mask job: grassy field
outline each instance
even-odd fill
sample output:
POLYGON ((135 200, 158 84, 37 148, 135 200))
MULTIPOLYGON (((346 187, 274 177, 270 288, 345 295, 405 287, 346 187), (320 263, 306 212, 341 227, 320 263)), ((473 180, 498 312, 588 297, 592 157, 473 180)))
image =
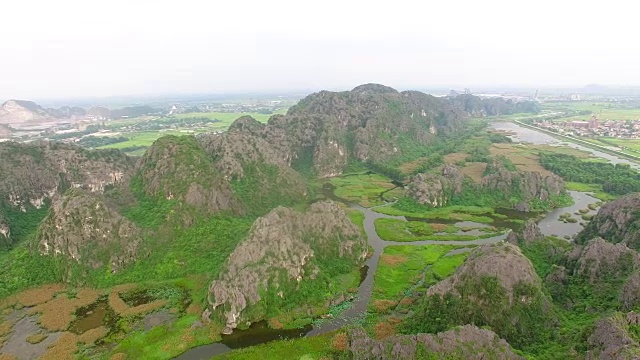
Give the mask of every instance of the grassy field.
MULTIPOLYGON (((640 120, 640 109, 628 107, 622 104, 618 104, 597 102, 583 101, 585 102, 573 102, 547 103, 542 105, 543 110, 552 112, 557 111, 590 111, 594 114, 597 115, 600 120, 640 120)), ((579 115, 558 119, 562 121, 586 120, 590 119, 592 115, 579 115)))
POLYGON ((482 223, 491 223, 495 220, 487 215, 494 215, 494 208, 473 206, 452 206, 441 208, 434 208, 424 212, 411 212, 405 211, 395 208, 390 205, 386 205, 388 206, 376 207, 374 211, 384 214, 396 216, 405 216, 423 219, 439 219, 465 221, 472 221, 482 223))
MULTIPOLYGON (((184 130, 183 131, 177 130, 169 130, 165 131, 149 131, 137 132, 123 133, 119 136, 127 137, 129 140, 127 141, 111 144, 99 147, 98 149, 125 149, 133 147, 138 147, 142 146, 147 147, 153 144, 154 141, 161 137, 169 135, 183 135, 192 134, 195 132, 184 130)), ((127 151, 126 153, 130 155, 137 156, 143 155, 146 149, 138 149, 134 151, 127 151)), ((198 132, 206 132, 206 130, 201 130, 198 132)))
POLYGON ((467 235, 460 232, 471 230, 473 229, 463 229, 451 224, 428 223, 417 221, 404 221, 395 219, 382 218, 374 220, 375 227, 378 234, 383 240, 392 241, 408 242, 426 240, 451 241, 466 241, 479 239, 498 235, 502 233, 493 228, 488 228, 486 233, 478 236, 474 235, 467 235))
MULTIPOLYGON (((246 115, 254 117, 259 122, 266 123, 270 117, 276 114, 282 114, 286 113, 287 109, 282 109, 273 114, 247 113, 228 113, 220 112, 198 113, 188 113, 172 115, 164 118, 147 116, 129 119, 121 119, 108 122, 106 126, 114 132, 114 136, 122 136, 128 138, 128 141, 103 146, 98 148, 105 149, 125 149, 133 147, 150 146, 154 141, 163 136, 168 135, 180 135, 209 132, 219 132, 226 131, 231 124, 238 118, 246 115), (168 130, 156 130, 132 131, 126 128, 141 124, 152 124, 156 121, 161 121, 165 122, 171 119, 180 120, 194 118, 203 118, 211 120, 218 120, 218 122, 210 123, 198 128, 180 128, 168 130)), ((126 151, 127 154, 137 156, 143 155, 146 149, 137 149, 133 151, 126 151)))
POLYGON ((314 360, 329 359, 333 357, 334 346, 338 342, 333 340, 333 334, 330 333, 317 336, 287 340, 275 341, 242 349, 235 350, 229 353, 215 357, 215 359, 238 360, 252 360, 256 359, 269 360, 291 359, 314 360))
POLYGON ((454 273, 458 266, 460 266, 465 260, 470 253, 461 253, 449 256, 444 256, 440 258, 429 268, 425 274, 425 286, 429 286, 434 284, 448 277, 454 273))
POLYGON ((330 183, 335 186, 334 194, 339 197, 347 200, 351 202, 357 203, 364 207, 370 207, 384 203, 380 196, 382 193, 395 187, 391 180, 384 176, 376 174, 364 174, 353 174, 336 177, 329 179, 330 183))
POLYGON ((272 114, 250 113, 235 113, 217 112, 195 113, 188 113, 171 115, 170 117, 173 117, 179 119, 199 117, 211 119, 216 119, 222 122, 230 125, 233 121, 242 116, 250 116, 254 118, 260 122, 266 123, 270 117, 276 114, 285 114, 288 109, 284 108, 277 111, 272 114))
POLYGON ((439 259, 454 248, 453 246, 439 245, 415 246, 409 245, 387 246, 380 258, 377 270, 374 279, 374 284, 372 300, 372 305, 377 312, 381 311, 383 306, 389 305, 388 301, 398 301, 403 297, 410 286, 418 281, 428 265, 434 264, 439 259))
POLYGON ((614 200, 619 197, 602 191, 602 185, 598 184, 589 184, 574 182, 566 182, 566 186, 567 190, 586 192, 593 193, 593 196, 603 201, 607 201, 614 200))
POLYGON ((635 151, 631 153, 637 155, 637 152, 640 152, 640 139, 629 139, 607 138, 599 138, 595 140, 597 140, 600 145, 608 145, 613 146, 624 147, 635 151))

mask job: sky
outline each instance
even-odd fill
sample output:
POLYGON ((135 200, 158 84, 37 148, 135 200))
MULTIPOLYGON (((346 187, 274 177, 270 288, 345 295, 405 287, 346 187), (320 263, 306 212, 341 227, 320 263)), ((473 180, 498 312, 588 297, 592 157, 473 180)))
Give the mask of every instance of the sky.
POLYGON ((122 96, 127 95, 264 92, 308 89, 348 90, 362 83, 377 82, 400 89, 422 89, 432 87, 518 86, 553 87, 583 86, 592 83, 629 86, 640 85, 640 47, 637 42, 638 24, 634 3, 627 0, 589 1, 555 0, 520 1, 486 0, 429 1, 325 0, 315 2, 280 0, 245 1, 83 0, 7 0, 0 7, 0 99, 18 98, 25 99, 122 96))

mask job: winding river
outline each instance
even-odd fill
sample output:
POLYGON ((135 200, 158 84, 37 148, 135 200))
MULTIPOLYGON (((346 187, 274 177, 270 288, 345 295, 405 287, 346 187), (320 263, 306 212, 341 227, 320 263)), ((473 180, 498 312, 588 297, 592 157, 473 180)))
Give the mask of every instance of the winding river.
MULTIPOLYGON (((224 336, 221 342, 201 346, 191 349, 179 356, 174 360, 205 360, 217 355, 225 353, 237 348, 245 347, 280 339, 319 335, 336 330, 351 323, 365 312, 372 295, 374 279, 379 259, 386 246, 395 245, 454 245, 462 247, 450 251, 447 255, 451 255, 472 250, 464 245, 476 245, 499 242, 505 239, 508 233, 488 238, 466 241, 436 241, 430 240, 410 242, 396 242, 382 240, 375 231, 374 221, 379 218, 389 218, 407 221, 404 216, 392 216, 375 212, 373 208, 366 208, 337 197, 331 187, 324 187, 323 194, 326 198, 347 204, 351 208, 362 212, 365 216, 363 225, 369 245, 373 248, 373 255, 365 262, 366 274, 358 290, 357 296, 352 302, 352 306, 336 317, 310 328, 287 330, 270 330, 264 322, 253 324, 248 330, 236 330, 233 334, 224 336)), ((580 209, 584 209, 599 200, 584 192, 568 191, 574 201, 573 205, 563 208, 554 209, 538 222, 543 234, 564 237, 570 237, 578 233, 583 227, 580 222, 568 223, 559 220, 560 215, 567 213, 579 218, 576 214, 580 209)), ((524 142, 557 146, 566 144, 551 136, 508 122, 494 122, 491 127, 511 133, 510 137, 516 142, 524 142)), ((614 163, 626 163, 639 170, 640 167, 637 163, 573 143, 566 143, 571 147, 585 151, 614 163)), ((533 215, 510 210, 503 211, 511 217, 526 218, 533 215)), ((598 210, 591 210, 586 214, 595 214, 598 210)))
POLYGON ((615 164, 621 163, 628 164, 633 168, 640 171, 640 165, 636 162, 600 151, 592 148, 581 145, 568 141, 563 141, 550 135, 520 126, 515 123, 507 121, 495 121, 490 124, 493 129, 507 132, 509 137, 516 142, 524 142, 539 145, 564 146, 574 148, 591 154, 596 157, 608 160, 610 163, 615 164))
MULTIPOLYGON (((372 295, 374 278, 379 259, 385 247, 392 245, 450 245, 463 246, 449 252, 445 256, 473 250, 464 245, 476 245, 499 242, 505 239, 508 233, 488 238, 466 241, 439 241, 429 240, 409 242, 398 242, 382 240, 375 231, 374 221, 379 218, 389 218, 407 221, 404 216, 392 216, 375 212, 373 208, 366 208, 337 197, 333 193, 333 189, 325 188, 323 194, 329 199, 347 204, 350 208, 361 211, 365 216, 363 225, 369 244, 373 249, 373 255, 366 261, 365 266, 368 270, 358 290, 357 296, 352 302, 352 306, 336 317, 311 328, 288 330, 277 330, 269 329, 264 322, 255 324, 246 330, 236 330, 233 334, 224 336, 221 342, 201 346, 191 349, 179 356, 174 360, 202 360, 209 359, 213 356, 225 353, 234 349, 245 347, 280 339, 319 335, 336 330, 351 323, 365 312, 372 295)), ((565 208, 555 209, 540 221, 543 233, 547 235, 574 235, 583 227, 578 223, 565 223, 558 220, 559 214, 577 211, 598 200, 585 193, 569 191, 576 204, 565 208)), ((519 213, 519 216, 531 216, 531 214, 519 213)))

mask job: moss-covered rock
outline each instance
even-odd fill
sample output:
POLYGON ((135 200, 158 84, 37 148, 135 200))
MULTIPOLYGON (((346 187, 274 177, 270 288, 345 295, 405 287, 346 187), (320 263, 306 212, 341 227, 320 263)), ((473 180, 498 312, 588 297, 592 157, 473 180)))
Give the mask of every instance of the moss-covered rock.
POLYGON ((429 288, 414 314, 409 318, 404 326, 404 331, 410 333, 426 332, 431 333, 445 330, 457 325, 472 324, 478 326, 489 326, 501 337, 513 344, 520 346, 549 338, 557 325, 558 321, 550 301, 544 293, 542 283, 532 264, 521 252, 517 246, 507 243, 500 243, 491 245, 484 245, 474 250, 452 276, 429 288))
POLYGON ((325 301, 331 290, 330 284, 335 276, 350 272, 360 265, 366 251, 366 244, 357 226, 350 222, 344 210, 333 202, 318 202, 302 213, 288 208, 279 207, 255 221, 248 237, 239 244, 229 258, 219 278, 212 282, 209 289, 209 302, 214 313, 222 316, 229 331, 246 322, 252 322, 264 319, 267 313, 325 301))
POLYGON ((363 330, 357 328, 350 331, 349 336, 349 349, 352 353, 354 359, 377 359, 381 360, 414 359, 524 359, 524 357, 517 355, 508 343, 493 332, 489 330, 470 325, 465 325, 455 329, 435 334, 397 335, 380 340, 371 339, 363 330))
POLYGON ((55 197, 48 215, 38 229, 38 248, 41 253, 52 256, 59 256, 82 265, 88 268, 98 268, 106 265, 113 272, 134 261, 142 256, 141 252, 142 232, 136 225, 122 216, 104 200, 102 196, 80 189, 71 189, 62 196, 55 197))
POLYGON ((636 250, 640 250, 640 193, 633 193, 622 197, 616 200, 608 202, 602 206, 596 215, 591 220, 582 232, 579 233, 576 239, 578 243, 585 243, 596 237, 601 237, 613 243, 623 243, 636 250))

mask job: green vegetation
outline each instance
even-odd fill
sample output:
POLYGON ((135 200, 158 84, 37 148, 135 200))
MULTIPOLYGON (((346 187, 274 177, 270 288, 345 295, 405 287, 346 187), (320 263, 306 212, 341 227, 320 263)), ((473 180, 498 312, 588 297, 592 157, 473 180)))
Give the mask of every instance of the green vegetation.
POLYGON ((41 221, 45 218, 48 213, 51 202, 47 199, 42 207, 38 208, 28 205, 25 212, 20 209, 10 205, 0 200, 0 219, 4 214, 4 219, 9 226, 11 234, 11 244, 5 244, 0 241, 0 254, 4 248, 10 248, 13 244, 17 244, 26 241, 41 221))
MULTIPOLYGON (((8 267, 13 275, 20 272, 30 274, 24 278, 29 279, 39 274, 43 276, 48 275, 45 280, 36 283, 59 280, 61 272, 65 271, 71 282, 81 281, 86 285, 102 288, 124 283, 141 283, 184 278, 196 274, 204 274, 208 280, 217 275, 225 261, 236 246, 247 234, 254 219, 222 215, 211 217, 198 216, 193 218, 191 226, 185 229, 180 223, 180 219, 162 220, 166 214, 161 211, 171 211, 171 201, 152 202, 148 200, 140 202, 141 207, 135 207, 129 212, 131 219, 152 231, 145 240, 143 251, 148 253, 147 257, 134 263, 115 274, 108 269, 87 269, 72 261, 64 261, 59 257, 44 257, 38 260, 24 250, 24 258, 40 262, 39 269, 49 262, 56 271, 42 272, 34 272, 29 267, 33 265, 29 260, 8 267), (152 210, 145 213, 145 209, 152 210)), ((201 298, 206 290, 206 285, 197 290, 202 293, 201 298)), ((21 252, 11 251, 12 256, 17 256, 21 252)))
POLYGON ((164 325, 158 326, 148 331, 137 331, 130 334, 115 347, 113 353, 125 353, 128 358, 143 359, 170 359, 178 355, 186 350, 185 333, 188 337, 188 346, 192 347, 212 342, 211 335, 211 329, 208 327, 201 327, 194 330, 190 331, 192 324, 198 320, 199 315, 188 315, 179 319, 175 322, 169 325, 164 325))
POLYGON ((364 213, 358 210, 355 210, 347 209, 347 214, 350 220, 360 228, 362 236, 366 236, 365 230, 364 227, 364 221, 365 217, 364 213))
POLYGON ((387 191, 396 187, 388 177, 372 173, 362 173, 360 174, 349 174, 329 179, 329 182, 335 187, 334 194, 337 196, 350 202, 357 203, 364 207, 368 207, 383 204, 382 194, 387 191))
MULTIPOLYGON (((428 245, 422 246, 398 245, 386 247, 380 258, 378 266, 374 279, 374 283, 372 300, 375 304, 375 300, 390 300, 397 301, 408 294, 406 293, 412 285, 416 283, 427 268, 438 261, 447 253, 456 247, 443 245, 428 245)), ((439 265, 439 270, 443 271, 443 265, 439 265)))
POLYGON ((576 182, 587 184, 600 184, 604 192, 614 195, 622 195, 627 193, 640 191, 640 174, 636 171, 630 168, 628 164, 615 164, 586 161, 582 161, 573 156, 559 153, 541 153, 540 158, 541 164, 547 169, 561 176, 567 181, 576 182))
POLYGON ((425 285, 428 286, 432 285, 448 277, 453 274, 458 267, 463 264, 469 254, 470 253, 467 252, 463 253, 441 257, 430 267, 429 267, 425 274, 425 285))
POLYGON ((244 178, 231 181, 231 186, 235 194, 242 203, 248 210, 251 215, 259 216, 263 215, 272 209, 278 206, 292 206, 296 204, 302 203, 307 199, 300 193, 307 193, 298 189, 301 185, 289 182, 292 179, 287 179, 285 175, 280 172, 277 166, 263 163, 254 163, 244 166, 244 178))
POLYGON ((482 223, 492 223, 494 219, 500 217, 493 208, 489 207, 467 206, 451 206, 440 208, 434 208, 424 205, 418 204, 415 200, 408 198, 402 198, 395 204, 375 208, 374 211, 384 214, 396 216, 404 216, 425 219, 443 219, 448 220, 471 221, 482 223))
MULTIPOLYGON (((272 115, 286 113, 287 108, 282 108, 272 114, 254 113, 228 113, 224 112, 190 113, 177 114, 164 117, 156 116, 144 116, 128 119, 113 120, 105 124, 104 128, 112 131, 113 136, 86 137, 81 140, 81 145, 89 147, 119 149, 130 155, 141 156, 147 147, 151 146, 154 141, 166 135, 183 135, 187 133, 195 134, 215 131, 219 132, 226 131, 235 120, 246 115, 250 116, 265 124, 272 115)), ((66 137, 91 134, 100 128, 92 128, 80 134, 65 134, 66 137)))
POLYGON ((306 360, 318 360, 331 358, 336 359, 338 355, 332 348, 332 334, 324 334, 324 335, 287 340, 275 341, 242 349, 232 351, 232 352, 218 356, 219 359, 232 360, 252 360, 256 359, 273 360, 282 360, 284 353, 286 358, 306 360))
POLYGON ((454 241, 465 241, 474 240, 496 236, 504 233, 493 228, 487 233, 480 235, 473 235, 459 234, 472 229, 462 229, 450 224, 429 223, 418 221, 408 221, 386 218, 379 218, 374 221, 376 231, 381 239, 388 241, 396 241, 407 242, 425 240, 454 241))
POLYGON ((409 317, 402 326, 402 331, 406 333, 435 333, 447 330, 458 325, 471 323, 480 326, 488 326, 500 336, 504 338, 513 346, 524 348, 529 344, 548 341, 553 338, 555 329, 553 325, 555 313, 547 308, 544 294, 534 286, 522 283, 516 284, 513 290, 513 297, 517 299, 526 298, 526 302, 517 301, 509 302, 509 296, 496 277, 484 276, 482 277, 469 277, 462 281, 456 288, 457 296, 449 293, 443 297, 437 296, 425 297, 418 306, 413 316, 409 317))
POLYGON ((4 298, 17 292, 24 289, 48 283, 57 282, 62 276, 62 272, 59 265, 59 261, 56 257, 38 255, 30 252, 28 240, 14 247, 11 251, 0 251, 0 268, 4 270, 0 272, 0 299, 4 298))
POLYGON ((566 181, 566 186, 567 190, 570 190, 583 192, 592 193, 594 197, 604 201, 609 201, 614 200, 618 198, 618 196, 604 192, 600 184, 585 184, 585 183, 566 181))

